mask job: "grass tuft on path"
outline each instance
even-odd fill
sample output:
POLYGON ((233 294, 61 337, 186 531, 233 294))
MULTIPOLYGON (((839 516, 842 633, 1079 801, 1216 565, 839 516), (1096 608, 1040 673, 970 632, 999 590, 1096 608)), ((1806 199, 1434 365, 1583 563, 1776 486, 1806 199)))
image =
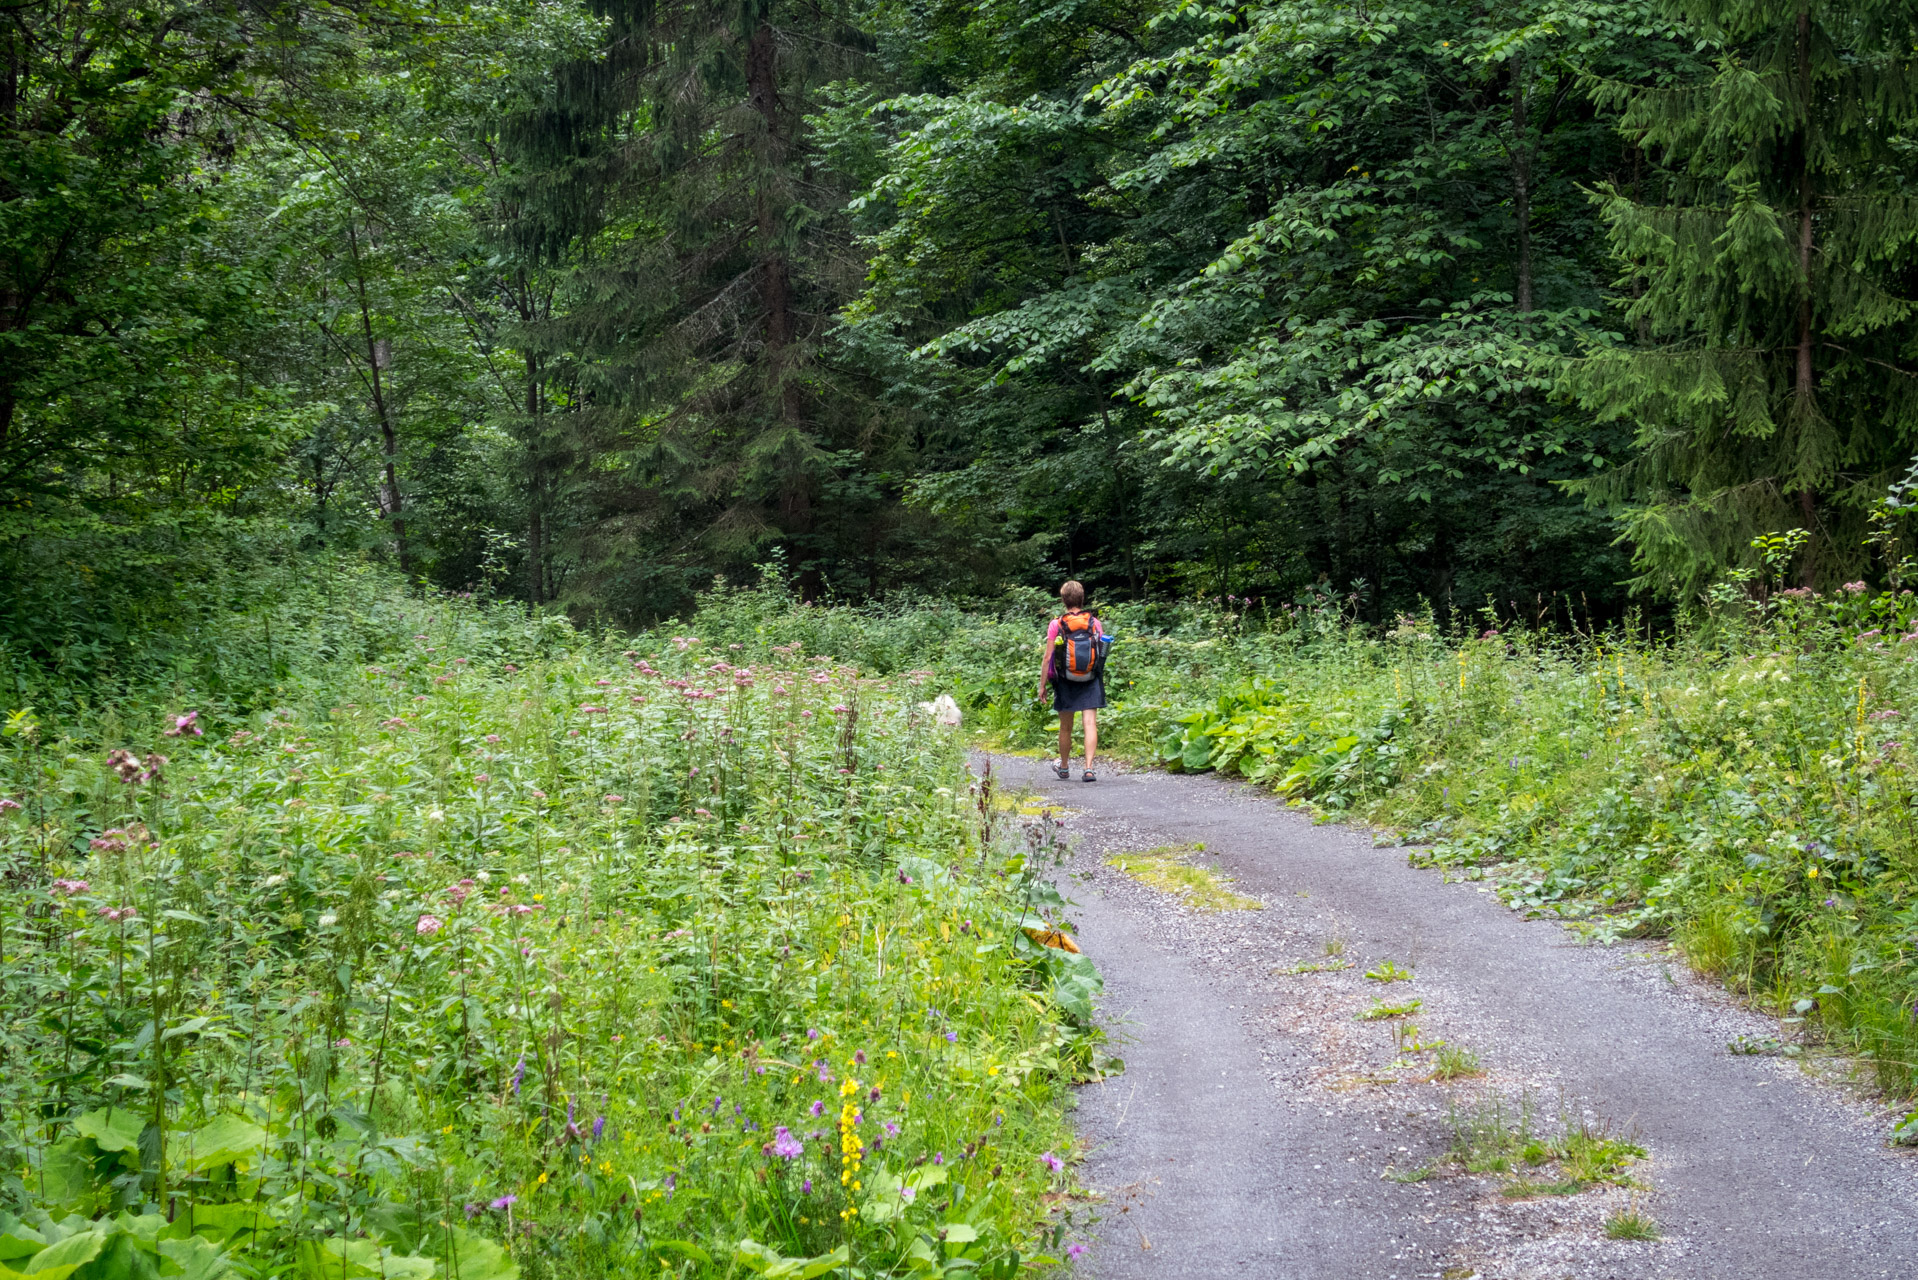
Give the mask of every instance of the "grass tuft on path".
POLYGON ((1197 911, 1209 913, 1239 910, 1263 910, 1262 902, 1231 890, 1228 881, 1209 868, 1190 861, 1193 856, 1204 852, 1204 845, 1197 843, 1165 846, 1139 852, 1120 854, 1106 859, 1107 864, 1148 886, 1179 898, 1183 905, 1197 911))

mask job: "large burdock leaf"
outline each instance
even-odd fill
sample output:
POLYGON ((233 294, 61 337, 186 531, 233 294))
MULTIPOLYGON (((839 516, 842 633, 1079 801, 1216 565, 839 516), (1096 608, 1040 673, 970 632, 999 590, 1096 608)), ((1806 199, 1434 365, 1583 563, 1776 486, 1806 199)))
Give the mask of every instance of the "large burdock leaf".
POLYGON ((189 1236, 182 1239, 168 1239, 159 1241, 156 1246, 161 1255, 179 1268, 178 1280, 215 1280, 230 1273, 231 1265, 225 1253, 217 1246, 198 1236, 189 1236))
POLYGON ((86 1231, 70 1236, 42 1250, 27 1261, 18 1274, 43 1280, 62 1280, 98 1256, 105 1242, 104 1234, 98 1231, 86 1231))
POLYGON ((232 1164, 245 1167, 256 1161, 267 1141, 267 1130, 247 1119, 230 1112, 215 1117, 200 1128, 169 1142, 169 1158, 176 1166, 197 1172, 232 1164))
POLYGON ((139 1139, 145 1124, 144 1117, 125 1107, 109 1107, 85 1113, 73 1121, 73 1129, 82 1136, 92 1139, 101 1150, 107 1152, 137 1152, 139 1139))
POLYGON ((453 1231, 454 1270, 459 1280, 519 1280, 520 1270, 502 1244, 482 1235, 455 1227, 453 1231))

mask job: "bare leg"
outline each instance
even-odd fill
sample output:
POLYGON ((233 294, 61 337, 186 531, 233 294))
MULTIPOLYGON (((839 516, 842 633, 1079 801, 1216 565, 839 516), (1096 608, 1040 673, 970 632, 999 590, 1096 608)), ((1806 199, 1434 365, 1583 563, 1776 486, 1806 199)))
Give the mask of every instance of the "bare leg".
POLYGON ((1085 760, 1086 771, 1093 771, 1097 744, 1097 728, 1096 711, 1089 709, 1083 712, 1083 729, 1085 760))
POLYGON ((1069 769, 1072 745, 1072 713, 1062 711, 1059 715, 1059 736, 1058 741, 1059 749, 1060 767, 1069 769))

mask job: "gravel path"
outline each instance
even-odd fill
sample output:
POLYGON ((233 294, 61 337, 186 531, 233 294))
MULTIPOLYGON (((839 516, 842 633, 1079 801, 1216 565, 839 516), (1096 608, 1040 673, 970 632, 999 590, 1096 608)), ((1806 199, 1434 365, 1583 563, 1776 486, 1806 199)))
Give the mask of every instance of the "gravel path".
POLYGON ((1317 826, 1270 795, 1224 780, 1102 768, 1100 783, 1057 782, 1045 762, 997 757, 998 783, 1062 805, 1074 852, 1061 877, 1082 946, 1106 975, 1101 1015, 1126 1070, 1079 1092, 1084 1183, 1101 1196, 1084 1273, 1099 1278, 1246 1275, 1290 1280, 1437 1277, 1447 1280, 1647 1280, 1654 1277, 1835 1280, 1918 1276, 1918 1159, 1882 1145, 1886 1114, 1796 1059, 1730 1054, 1734 1037, 1777 1037, 1778 1026, 1727 999, 1661 947, 1582 947, 1557 923, 1524 920, 1479 886, 1408 868, 1404 854, 1347 828, 1317 826), (1459 1132, 1522 1124, 1546 1137, 1569 1128, 1629 1139, 1646 1149, 1626 1184, 1514 1199, 1515 1180, 1551 1177, 1551 1165, 1467 1173, 1449 1155, 1459 1132), (1202 841, 1194 860, 1214 868, 1264 909, 1198 915, 1104 864, 1108 855, 1202 841), (1431 1079, 1437 1040, 1477 1052, 1484 1073, 1446 1083, 1431 1079), (1627 1209, 1656 1219, 1663 1237, 1652 1243, 1607 1238, 1605 1218, 1627 1209), (1404 1020, 1360 1020, 1376 999, 1420 1002, 1409 1041, 1404 1020), (1380 985, 1363 974, 1385 960, 1415 971, 1413 980, 1380 985))

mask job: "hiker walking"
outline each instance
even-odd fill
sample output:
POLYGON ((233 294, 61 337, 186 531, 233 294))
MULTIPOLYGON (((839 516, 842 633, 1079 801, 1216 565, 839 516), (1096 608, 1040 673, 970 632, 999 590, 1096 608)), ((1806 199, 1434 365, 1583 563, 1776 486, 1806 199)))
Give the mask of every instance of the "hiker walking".
POLYGON ((1037 696, 1043 700, 1048 680, 1054 687, 1054 709, 1059 713, 1059 763, 1055 772, 1062 781, 1071 778, 1072 716, 1082 715, 1085 757, 1084 782, 1096 782, 1097 710, 1105 706, 1102 671, 1109 641, 1098 618, 1085 609, 1086 592, 1077 580, 1064 583, 1059 594, 1065 611, 1051 622, 1046 638, 1037 696))

